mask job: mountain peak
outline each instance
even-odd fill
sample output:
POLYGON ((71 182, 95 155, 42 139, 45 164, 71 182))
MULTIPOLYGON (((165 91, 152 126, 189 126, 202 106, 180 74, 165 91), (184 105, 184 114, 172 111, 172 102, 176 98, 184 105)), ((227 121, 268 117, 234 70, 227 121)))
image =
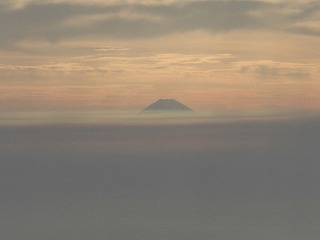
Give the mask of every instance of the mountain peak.
POLYGON ((179 112, 183 111, 187 111, 192 112, 192 109, 191 109, 185 105, 174 99, 160 99, 158 100, 147 107, 143 110, 143 112, 158 111, 179 111, 179 112))

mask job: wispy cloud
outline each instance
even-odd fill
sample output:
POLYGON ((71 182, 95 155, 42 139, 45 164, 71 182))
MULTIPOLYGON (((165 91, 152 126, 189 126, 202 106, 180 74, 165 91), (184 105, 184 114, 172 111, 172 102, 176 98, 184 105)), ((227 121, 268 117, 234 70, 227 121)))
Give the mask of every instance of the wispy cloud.
POLYGON ((248 62, 243 62, 235 63, 241 73, 245 73, 254 74, 259 77, 265 79, 276 79, 280 77, 284 77, 288 79, 305 79, 309 78, 311 73, 317 66, 309 64, 294 63, 282 62, 278 62, 267 60, 258 60, 260 61, 248 62))
POLYGON ((213 65, 218 71, 220 63, 231 61, 234 57, 230 54, 185 54, 173 53, 151 54, 140 55, 129 53, 118 55, 114 54, 114 52, 126 52, 127 48, 107 47, 105 48, 92 48, 90 55, 75 57, 60 58, 59 61, 47 61, 47 63, 40 63, 19 65, 13 64, 0 64, 0 70, 2 71, 2 75, 6 72, 10 73, 12 71, 17 73, 20 72, 25 75, 26 71, 35 73, 48 72, 72 73, 81 72, 83 73, 92 71, 111 72, 145 72, 156 71, 160 69, 166 71, 166 73, 181 73, 191 72, 199 74, 212 71, 213 65))
POLYGON ((275 78, 283 76, 290 77, 296 79, 302 79, 308 77, 308 75, 306 71, 302 69, 292 69, 288 68, 274 67, 266 65, 260 65, 256 66, 246 67, 241 68, 241 72, 250 72, 255 74, 263 78, 275 78))

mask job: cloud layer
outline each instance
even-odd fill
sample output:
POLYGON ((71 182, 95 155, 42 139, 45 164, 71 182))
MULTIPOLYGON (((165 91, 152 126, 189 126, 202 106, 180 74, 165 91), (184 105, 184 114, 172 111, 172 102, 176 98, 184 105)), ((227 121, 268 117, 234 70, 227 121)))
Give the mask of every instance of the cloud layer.
POLYGON ((1 234, 6 239, 51 239, 55 240, 84 239, 179 239, 238 239, 242 240, 255 239, 307 239, 319 239, 320 209, 319 143, 320 129, 319 118, 290 121, 264 121, 203 124, 188 124, 132 125, 128 124, 94 125, 64 125, 0 126, 0 150, 1 154, 0 187, 1 234))
POLYGON ((1 44, 14 42, 24 39, 40 39, 50 41, 55 41, 72 38, 95 36, 127 39, 155 37, 178 32, 187 32, 201 29, 213 33, 220 33, 244 29, 253 30, 279 31, 318 36, 320 32, 319 25, 319 10, 320 6, 319 2, 297 3, 284 2, 280 3, 243 1, 192 1, 176 3, 178 2, 151 4, 143 4, 135 3, 127 4, 115 3, 106 5, 88 4, 82 4, 74 2, 46 3, 29 3, 20 8, 10 8, 7 4, 2 4, 0 12, 0 29, 2 33, 1 44))

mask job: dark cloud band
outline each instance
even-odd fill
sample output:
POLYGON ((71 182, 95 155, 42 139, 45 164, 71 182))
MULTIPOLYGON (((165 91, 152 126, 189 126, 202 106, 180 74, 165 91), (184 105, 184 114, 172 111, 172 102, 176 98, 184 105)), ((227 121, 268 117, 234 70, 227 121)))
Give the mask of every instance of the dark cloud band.
POLYGON ((49 41, 55 41, 90 36, 106 37, 126 39, 141 38, 147 38, 165 35, 177 32, 186 32, 200 29, 214 33, 218 33, 244 29, 272 31, 283 31, 307 35, 320 36, 320 31, 300 24, 316 16, 319 11, 320 3, 296 4, 295 11, 286 11, 293 7, 288 3, 276 4, 264 2, 240 1, 193 1, 195 2, 148 5, 134 4, 94 5, 86 5, 71 3, 62 3, 30 4, 20 9, 10 9, 5 5, 1 5, 0 16, 1 45, 5 45, 25 39, 37 39, 49 41))

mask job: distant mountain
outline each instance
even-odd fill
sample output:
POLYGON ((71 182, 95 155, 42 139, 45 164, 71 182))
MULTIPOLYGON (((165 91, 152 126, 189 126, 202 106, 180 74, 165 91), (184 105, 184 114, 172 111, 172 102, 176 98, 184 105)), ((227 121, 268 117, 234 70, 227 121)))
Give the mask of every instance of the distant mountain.
POLYGON ((165 112, 170 111, 189 112, 193 112, 193 110, 181 103, 174 99, 160 99, 158 100, 147 107, 142 111, 145 112, 165 112))

